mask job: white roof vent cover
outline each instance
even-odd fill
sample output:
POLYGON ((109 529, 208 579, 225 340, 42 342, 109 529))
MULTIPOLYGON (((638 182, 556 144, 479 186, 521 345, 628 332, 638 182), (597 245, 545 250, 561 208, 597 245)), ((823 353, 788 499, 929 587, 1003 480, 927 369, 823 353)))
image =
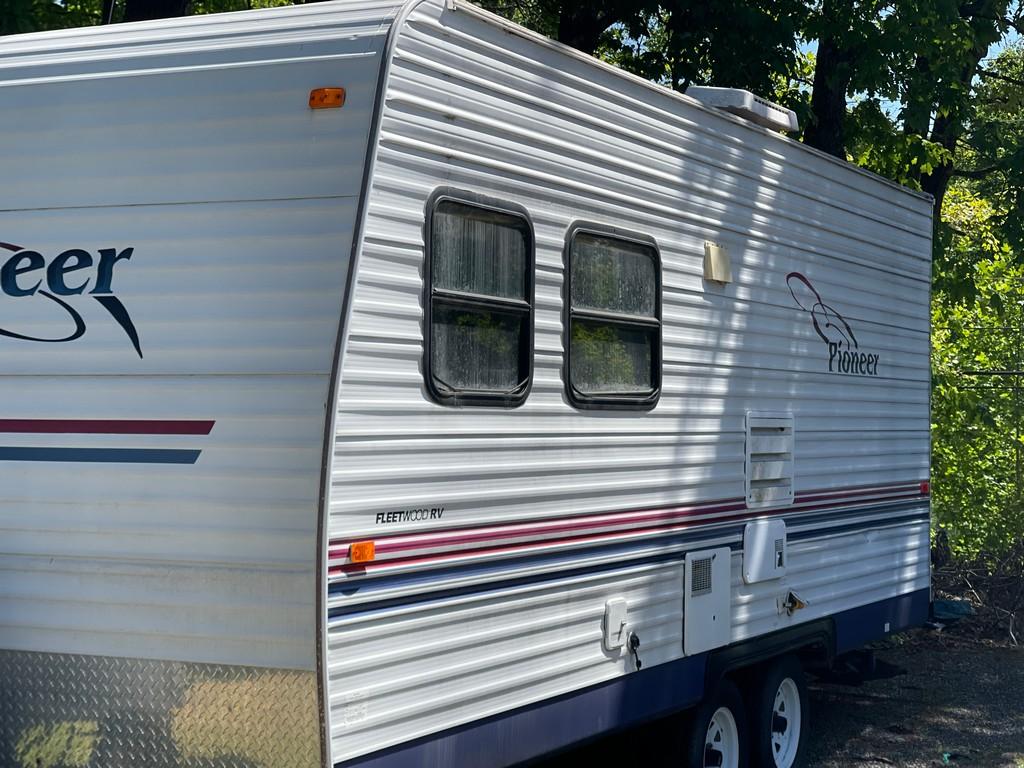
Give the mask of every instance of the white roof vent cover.
POLYGON ((770 129, 784 131, 797 131, 799 127, 796 115, 793 111, 741 89, 698 86, 689 86, 685 93, 706 105, 727 111, 770 129))

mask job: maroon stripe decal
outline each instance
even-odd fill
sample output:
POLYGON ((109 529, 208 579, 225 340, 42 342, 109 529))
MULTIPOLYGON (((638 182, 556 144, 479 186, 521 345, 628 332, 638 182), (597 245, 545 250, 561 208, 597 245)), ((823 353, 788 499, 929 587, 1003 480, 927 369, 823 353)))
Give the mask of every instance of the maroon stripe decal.
POLYGON ((17 252, 23 250, 21 247, 8 243, 0 241, 0 247, 5 249, 17 252))
MULTIPOLYGON (((630 517, 626 520, 613 517, 598 520, 590 519, 578 522, 567 522, 562 524, 497 531, 491 530, 439 539, 433 539, 404 542, 384 543, 377 546, 377 553, 388 553, 420 548, 424 546, 439 546, 458 545, 522 535, 564 533, 585 529, 589 529, 605 524, 664 524, 680 519, 699 515, 742 510, 745 505, 735 502, 731 504, 722 504, 714 506, 689 508, 679 508, 661 511, 656 511, 643 515, 630 517)), ((625 532, 630 532, 638 529, 632 528, 625 532)))
MULTIPOLYGON (((475 529, 441 528, 422 533, 410 531, 378 536, 367 534, 354 539, 342 538, 330 541, 331 557, 347 557, 347 546, 351 541, 374 538, 377 553, 383 554, 430 546, 441 546, 535 534, 554 533, 591 528, 606 524, 625 524, 659 522, 664 523, 695 516, 747 509, 743 498, 713 500, 699 505, 649 510, 638 509, 609 512, 585 516, 579 519, 551 518, 519 523, 506 523, 499 526, 485 525, 475 529)), ((749 513, 754 516, 762 516, 780 512, 793 512, 841 506, 843 500, 860 501, 869 496, 879 496, 879 501, 929 494, 923 491, 919 482, 886 486, 855 486, 843 489, 825 489, 805 491, 796 494, 794 504, 775 508, 752 508, 749 513), (816 501, 829 501, 829 504, 806 507, 802 505, 816 501)))
POLYGON ((919 487, 920 481, 904 481, 906 482, 896 483, 886 485, 866 484, 847 486, 840 488, 826 488, 812 489, 796 492, 796 498, 806 495, 828 494, 845 494, 855 491, 868 490, 887 491, 909 487, 919 487))
POLYGON ((130 435, 208 435, 216 422, 212 420, 123 420, 79 419, 0 419, 0 433, 47 434, 107 434, 130 435))
POLYGON ((886 493, 900 492, 905 493, 920 493, 920 485, 915 483, 893 488, 852 492, 847 491, 832 493, 828 493, 806 492, 801 494, 797 494, 795 498, 795 503, 799 503, 822 500, 839 500, 847 498, 858 498, 886 493))
MULTIPOLYGON (((556 538, 540 538, 530 541, 502 545, 496 543, 443 553, 435 553, 394 558, 370 563, 339 563, 338 559, 347 559, 347 546, 335 546, 335 541, 330 544, 329 559, 335 562, 328 569, 329 575, 360 574, 384 568, 441 562, 472 557, 520 552, 539 547, 578 544, 639 534, 666 533, 701 526, 714 526, 762 517, 842 508, 846 505, 833 503, 807 505, 796 509, 790 506, 767 509, 744 509, 743 505, 712 508, 691 508, 680 513, 675 511, 649 516, 647 524, 624 530, 598 532, 565 536, 556 538), (742 512, 700 521, 685 520, 699 515, 717 511, 735 511, 742 508, 742 512)), ((417 542, 384 548, 378 545, 377 553, 392 552, 429 546, 443 546, 455 544, 457 539, 450 538, 439 541, 417 542)), ((922 496, 921 494, 904 492, 883 497, 876 500, 881 503, 900 501, 922 496)), ((594 525, 590 522, 568 527, 549 527, 545 532, 558 532, 594 525)), ((528 535, 536 531, 508 531, 507 535, 528 535)), ((488 537, 499 540, 504 537, 490 532, 488 537)))

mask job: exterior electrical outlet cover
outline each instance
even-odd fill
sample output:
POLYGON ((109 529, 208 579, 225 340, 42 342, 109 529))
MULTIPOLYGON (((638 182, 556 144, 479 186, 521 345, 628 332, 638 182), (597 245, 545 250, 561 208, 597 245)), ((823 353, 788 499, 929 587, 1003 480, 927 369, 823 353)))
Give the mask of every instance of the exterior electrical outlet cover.
POLYGON ((625 644, 628 633, 627 616, 627 601, 622 598, 617 598, 606 601, 605 610, 603 625, 604 629, 604 646, 606 650, 613 651, 621 649, 625 644))
POLYGON ((732 283, 731 266, 728 251, 724 245, 712 242, 706 240, 705 245, 704 268, 704 280, 725 284, 732 283))
POLYGON ((724 548, 687 553, 685 560, 684 599, 684 652, 687 656, 727 645, 731 639, 731 548, 724 548))
POLYGON ((744 582, 750 584, 777 579, 785 575, 788 557, 786 527, 784 520, 759 520, 747 524, 744 530, 743 575, 744 582))

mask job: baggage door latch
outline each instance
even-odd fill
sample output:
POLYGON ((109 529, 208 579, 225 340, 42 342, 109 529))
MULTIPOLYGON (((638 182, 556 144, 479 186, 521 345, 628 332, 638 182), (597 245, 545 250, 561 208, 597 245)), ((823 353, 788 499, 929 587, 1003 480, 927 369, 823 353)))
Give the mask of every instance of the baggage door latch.
POLYGON ((794 591, 789 591, 787 595, 784 599, 779 598, 778 606, 780 614, 784 613, 791 616, 797 611, 807 607, 808 603, 797 595, 794 591))

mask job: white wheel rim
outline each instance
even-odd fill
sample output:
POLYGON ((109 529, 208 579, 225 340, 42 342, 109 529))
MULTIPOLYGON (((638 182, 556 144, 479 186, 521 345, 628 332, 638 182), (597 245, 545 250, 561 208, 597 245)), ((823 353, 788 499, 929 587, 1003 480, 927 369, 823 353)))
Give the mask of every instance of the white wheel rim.
POLYGON ((704 768, 739 768, 739 737, 738 730, 734 716, 728 708, 720 707, 715 711, 710 720, 706 735, 704 755, 704 768))
POLYGON ((771 731, 771 750, 776 768, 791 768, 796 758, 800 740, 802 720, 801 706, 798 686, 794 680, 787 677, 780 683, 775 696, 773 705, 771 731))

